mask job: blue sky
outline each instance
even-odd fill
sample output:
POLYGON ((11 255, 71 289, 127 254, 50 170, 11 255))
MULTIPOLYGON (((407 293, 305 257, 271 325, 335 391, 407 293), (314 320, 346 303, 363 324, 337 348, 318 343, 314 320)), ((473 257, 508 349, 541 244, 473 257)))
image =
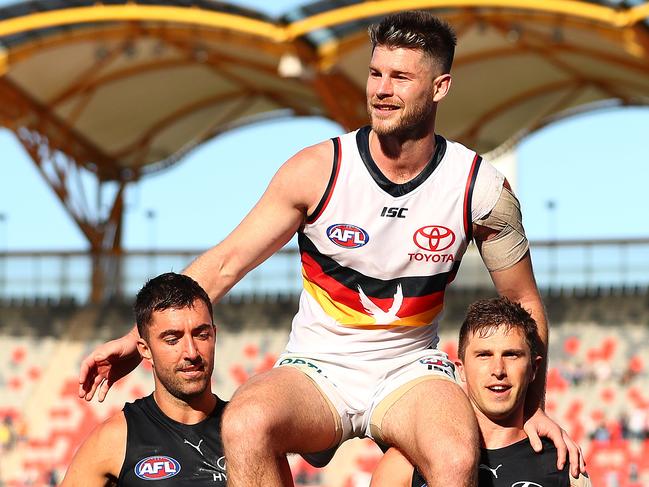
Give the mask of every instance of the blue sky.
MULTIPOLYGON (((562 238, 649 237, 649 225, 646 220, 646 188, 649 171, 645 145, 649 126, 649 108, 619 108, 582 115, 549 126, 523 140, 519 148, 518 192, 523 206, 525 225, 530 239, 562 238), (555 210, 548 210, 548 201, 554 201, 555 210)), ((147 177, 127 191, 124 242, 126 248, 203 248, 218 242, 233 228, 259 197, 272 175, 282 162, 304 146, 338 134, 341 129, 334 123, 320 119, 298 119, 278 121, 241 129, 221 136, 199 148, 174 167, 147 177), (155 218, 146 218, 149 211, 155 212, 155 218)), ((10 132, 0 130, 0 150, 3 175, 0 182, 0 250, 47 249, 71 250, 88 248, 84 239, 10 132)), ((273 16, 286 11, 300 1, 266 2, 261 0, 234 2, 261 10, 273 16)))

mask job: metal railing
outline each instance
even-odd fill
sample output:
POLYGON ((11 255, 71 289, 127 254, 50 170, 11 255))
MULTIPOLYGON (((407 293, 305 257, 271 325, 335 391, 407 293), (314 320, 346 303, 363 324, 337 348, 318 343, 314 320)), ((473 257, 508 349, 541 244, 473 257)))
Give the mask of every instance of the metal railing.
MULTIPOLYGON (((542 241, 531 242, 532 254, 537 282, 544 288, 648 287, 649 283, 649 238, 621 239, 542 241)), ((85 303, 90 294, 93 258, 85 251, 12 251, 0 253, 0 299, 73 298, 76 302, 85 303)), ((124 296, 133 296, 147 279, 163 272, 183 270, 203 249, 183 250, 131 251, 109 257, 119 270, 114 289, 124 296)), ((243 279, 231 292, 233 296, 252 295, 297 294, 301 288, 300 259, 296 248, 284 248, 243 279)), ((472 287, 488 285, 489 279, 475 249, 469 249, 454 287, 472 287)))

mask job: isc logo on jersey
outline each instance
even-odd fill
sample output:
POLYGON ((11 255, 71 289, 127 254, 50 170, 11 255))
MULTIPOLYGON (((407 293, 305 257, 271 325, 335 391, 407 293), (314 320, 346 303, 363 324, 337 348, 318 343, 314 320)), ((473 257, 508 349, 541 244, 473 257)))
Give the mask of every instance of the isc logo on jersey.
POLYGON ((152 456, 140 460, 136 465, 134 469, 135 474, 140 478, 146 480, 160 480, 172 477, 179 473, 181 469, 180 463, 176 460, 167 456, 152 456))
POLYGON ((341 247, 348 248, 357 248, 366 245, 369 240, 369 236, 367 232, 358 226, 347 224, 335 224, 328 227, 327 232, 326 232, 329 239, 335 244, 341 247))

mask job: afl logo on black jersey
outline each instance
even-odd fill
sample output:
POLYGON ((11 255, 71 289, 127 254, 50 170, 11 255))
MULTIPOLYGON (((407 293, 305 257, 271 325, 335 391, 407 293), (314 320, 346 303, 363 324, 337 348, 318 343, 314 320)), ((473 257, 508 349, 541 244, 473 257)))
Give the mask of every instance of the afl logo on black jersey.
POLYGON ((327 232, 326 232, 329 239, 335 244, 341 247, 348 248, 357 248, 366 245, 369 240, 369 236, 367 232, 361 228, 357 226, 349 224, 335 224, 328 227, 327 232))
POLYGON ((176 460, 167 456, 152 456, 140 460, 136 465, 134 469, 135 474, 140 478, 146 480, 160 480, 172 477, 178 474, 181 469, 180 463, 176 460))

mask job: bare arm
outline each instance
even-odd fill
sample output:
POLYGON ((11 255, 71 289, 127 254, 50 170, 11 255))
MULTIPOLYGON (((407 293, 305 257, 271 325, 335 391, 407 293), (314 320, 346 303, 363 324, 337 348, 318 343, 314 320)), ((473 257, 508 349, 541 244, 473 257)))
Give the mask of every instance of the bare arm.
MULTIPOLYGON (((306 217, 316 208, 327 187, 333 165, 333 145, 329 140, 303 150, 290 159, 278 170, 261 199, 232 233, 220 243, 197 258, 184 272, 201 284, 213 301, 217 301, 248 272, 286 244, 304 222, 306 217)), ((129 333, 122 337, 99 346, 82 361, 79 376, 79 396, 91 401, 97 391, 99 402, 103 401, 112 384, 131 371, 141 362, 136 346, 139 335, 134 327, 129 333)))
POLYGON ((526 418, 544 405, 546 371, 547 365, 548 326, 545 311, 533 274, 529 251, 518 263, 507 269, 490 273, 498 294, 506 297, 513 301, 518 302, 531 314, 537 324, 539 335, 543 344, 543 360, 537 372, 535 380, 530 386, 526 400, 526 418))
POLYGON ((537 372, 536 378, 528 392, 526 403, 526 411, 529 415, 544 405, 545 383, 547 360, 548 330, 546 314, 533 274, 528 242, 523 228, 520 204, 511 190, 509 183, 505 180, 498 197, 488 214, 473 223, 474 238, 483 260, 490 274, 499 295, 504 296, 515 302, 519 302, 535 319, 543 346, 542 355, 543 361, 537 372))
POLYGON ((202 285, 212 300, 217 301, 246 274, 286 244, 304 222, 307 215, 315 209, 326 188, 332 168, 333 148, 329 141, 305 149, 287 161, 277 172, 260 200, 244 219, 226 239, 197 258, 184 272, 202 285))
POLYGON ((413 466, 401 452, 395 448, 390 448, 382 458, 374 471, 372 477, 370 487, 410 487, 412 484, 412 479, 414 470, 413 466))
POLYGON ((97 487, 109 485, 115 485, 125 458, 127 429, 125 416, 120 412, 97 427, 83 443, 77 451, 67 471, 61 487, 97 487))
MULTIPOLYGON (((524 428, 535 451, 541 451, 542 445, 539 436, 544 436, 550 438, 557 448, 557 468, 562 469, 568 456, 571 471, 576 478, 580 471, 585 472, 585 465, 579 448, 563 429, 546 415, 544 411, 545 389, 547 370, 547 356, 549 335, 548 324, 544 306, 534 279, 530 255, 528 250, 520 260, 511 266, 504 269, 490 272, 491 277, 499 294, 519 303, 530 312, 537 324, 539 336, 543 345, 542 355, 543 359, 536 373, 535 380, 531 383, 527 393, 525 408, 527 421, 524 428)), ((496 256, 485 256, 484 253, 492 251, 495 247, 482 244, 487 240, 494 237, 495 233, 489 229, 478 227, 475 232, 477 244, 485 261, 496 256)))

